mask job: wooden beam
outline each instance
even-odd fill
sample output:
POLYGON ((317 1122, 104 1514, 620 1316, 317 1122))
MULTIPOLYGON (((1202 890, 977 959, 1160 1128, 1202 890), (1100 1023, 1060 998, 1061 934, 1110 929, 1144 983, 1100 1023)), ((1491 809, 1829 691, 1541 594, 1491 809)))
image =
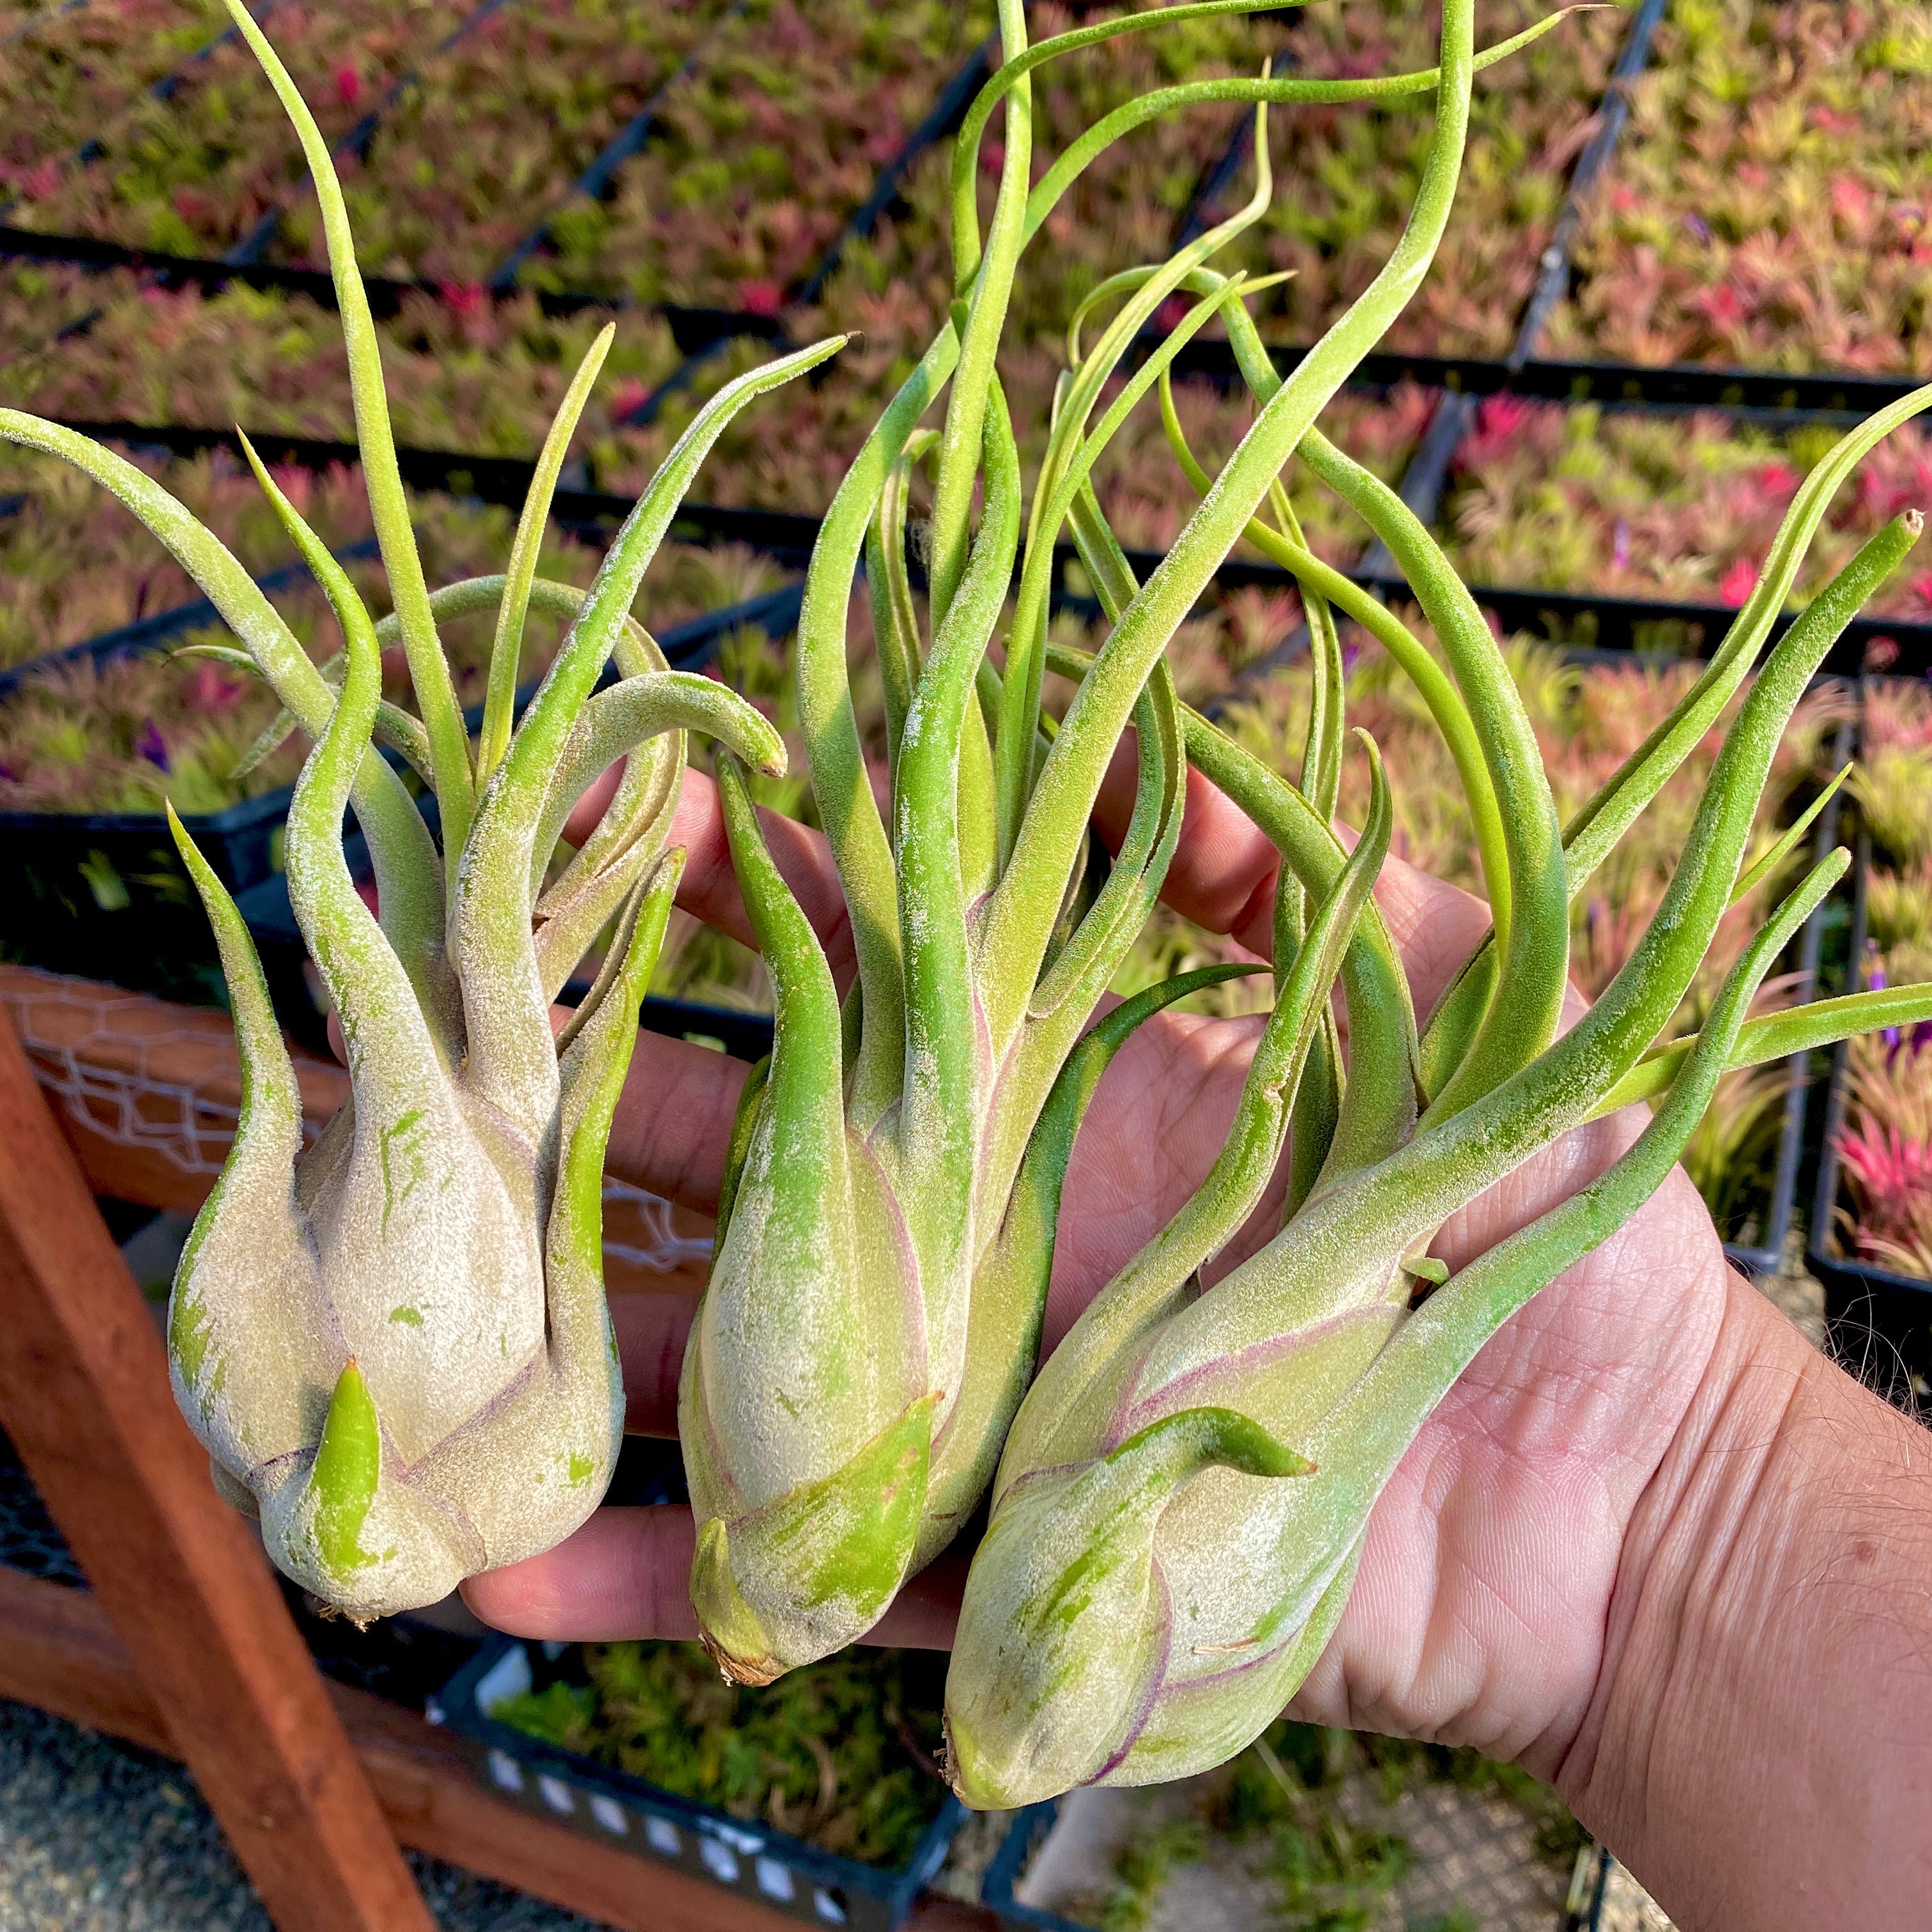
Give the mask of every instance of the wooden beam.
MULTIPOLYGON (((18 966, 0 964, 0 1012, 10 1019, 94 1192, 156 1208, 192 1214, 209 1193, 230 1143, 240 1102, 240 1066, 231 1021, 224 1012, 178 1006, 124 989, 18 966)), ((306 1116, 320 1127, 348 1096, 347 1072, 333 1061, 296 1048, 291 1053, 306 1116)))
MULTIPOLYGON (((229 1016, 216 1010, 188 1007, 99 983, 0 962, 0 1012, 10 1017, 94 1193, 159 1209, 192 1214, 209 1193, 229 1146, 240 1102, 239 1059, 229 1016)), ((606 1285, 609 1292, 700 1292, 709 1260, 694 1255, 667 1270, 644 1266, 630 1256, 658 1246, 665 1232, 683 1240, 708 1242, 716 1230, 710 1217, 630 1194, 605 1203, 606 1285)), ((349 1096, 347 1073, 335 1061, 291 1044, 290 1052, 309 1128, 317 1133, 349 1096)))
POLYGON ((151 1694, 104 1612, 91 1592, 38 1579, 0 1566, 0 1696, 39 1707, 86 1727, 106 1732, 167 1756, 178 1758, 181 1754, 151 1694))
POLYGON ((280 1932, 429 1932, 432 1922, 270 1573, 254 1528, 214 1494, 206 1458, 175 1408, 161 1341, 9 1023, 0 1026, 0 1419, 147 1684, 166 1728, 209 1802, 280 1932))
MULTIPOLYGON (((629 1932, 782 1932, 797 1922, 666 1865, 650 1864, 494 1798, 476 1782, 454 1741, 419 1718, 362 1692, 321 1683, 286 1615, 251 1530, 214 1497, 204 1457, 172 1407, 160 1346, 88 1194, 192 1212, 212 1188, 239 1100, 239 1064, 226 1016, 0 963, 0 1414, 79 1558, 106 1600, 0 1568, 0 1693, 190 1763, 283 1932, 426 1932, 429 1922, 382 1824, 400 1842, 629 1932), (311 1889, 299 1841, 328 1857, 367 1834, 370 1799, 380 1816, 374 1846, 311 1889), (345 1781, 336 1740, 353 1753, 345 1781)), ((334 1062, 295 1054, 306 1113, 319 1126, 346 1097, 346 1076, 334 1062)), ((988 1932, 998 1923, 988 1910, 928 1895, 915 1910, 908 1932, 988 1932)), ((612 1292, 698 1290, 701 1262, 663 1274, 612 1259, 606 1265, 612 1292)), ((651 1232, 632 1203, 615 1207, 609 1238, 643 1246, 651 1232)), ((671 1225, 680 1236, 708 1238, 712 1223, 679 1208, 671 1225)))
MULTIPOLYGON (((409 1846, 630 1932, 794 1932, 797 1923, 666 1865, 649 1864, 501 1801, 476 1783, 452 1738, 410 1712, 353 1688, 326 1687, 398 1838, 409 1846)), ((171 1756, 178 1754, 159 1714, 105 1615, 89 1594, 0 1570, 0 1693, 171 1756)), ((989 1932, 998 1922, 987 1910, 928 1895, 916 1910, 908 1932, 989 1932)))

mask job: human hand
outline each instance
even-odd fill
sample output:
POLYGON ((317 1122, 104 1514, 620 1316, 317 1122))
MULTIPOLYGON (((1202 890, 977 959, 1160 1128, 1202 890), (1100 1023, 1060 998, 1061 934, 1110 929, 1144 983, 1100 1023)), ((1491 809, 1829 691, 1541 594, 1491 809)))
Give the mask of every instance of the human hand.
MULTIPOLYGON (((1418 1442, 1378 1508, 1348 1616, 1297 1706, 1328 1720, 1472 1741, 1505 1755, 1558 1751, 1580 1724, 1594 1682, 1624 1526, 1689 1402, 1724 1314, 1728 1273, 1702 1202, 1680 1174, 1623 1232, 1540 1298, 1484 1351, 1418 1442)), ((1164 1013, 1141 1028, 1108 1070, 1078 1139, 1066 1186, 1048 1315, 1046 1346, 1193 1192, 1222 1144, 1261 1022, 1164 1013)), ((465 1594, 487 1621, 523 1634, 584 1638, 695 1634, 685 1590, 693 1534, 688 1510, 608 1509, 547 1556, 471 1579, 465 1594)), ((623 1178, 700 1210, 714 1208, 743 1066, 682 1042, 643 1035, 612 1137, 608 1163, 623 1178)), ((1274 848, 1222 796, 1191 773, 1185 826, 1164 896, 1182 913, 1266 958, 1277 862, 1274 848)), ((1571 1135, 1443 1228, 1433 1250, 1454 1268, 1594 1177, 1629 1143, 1634 1124, 1610 1120, 1571 1135)), ((1425 1014, 1487 927, 1486 910, 1468 896, 1391 860, 1377 896, 1425 1014)), ((614 1299, 633 1429, 674 1433, 677 1376, 693 1305, 688 1295, 640 1294, 614 1299)), ((680 904, 722 929, 748 937, 709 781, 691 775, 672 837, 688 852, 680 904)), ((843 977, 852 963, 837 884, 821 842, 794 823, 768 820, 774 854, 843 977)), ((947 1642, 964 1560, 951 1557, 914 1580, 878 1630, 881 1642, 947 1642)), ((1132 777, 1125 766, 1102 800, 1102 818, 1125 821, 1132 777)), ((1264 1204, 1223 1267, 1260 1244, 1279 1200, 1264 1204)))
MULTIPOLYGON (((1684 1925, 1810 1932, 1817 1924, 1913 1925, 1932 1873, 1932 1495, 1923 1432, 1834 1369, 1725 1262, 1708 1213, 1681 1170, 1612 1238, 1538 1296, 1492 1338, 1420 1432, 1373 1510, 1356 1582, 1338 1630, 1290 1708, 1302 1718, 1477 1747, 1546 1776, 1684 1925)), ((1047 1346, 1198 1185, 1222 1142, 1261 1023, 1166 1013, 1144 1023, 1113 1061, 1086 1118, 1066 1179, 1046 1324, 1047 1346)), ((478 1614, 507 1631, 578 1640, 695 1636, 686 1588, 694 1535, 688 1510, 607 1508, 548 1554, 467 1580, 464 1593, 478 1614)), ((622 1178, 699 1210, 714 1209, 744 1066, 681 1041, 641 1035, 608 1156, 622 1178)), ((1191 771, 1184 829, 1163 896, 1179 911, 1264 959, 1270 938, 1276 854, 1244 816, 1191 771)), ((1636 1110, 1568 1135, 1443 1226, 1431 1248, 1454 1270, 1581 1187, 1612 1162, 1643 1124, 1636 1110)), ((1485 910, 1468 896, 1390 859, 1376 897, 1424 1015, 1487 928, 1485 910)), ((672 1434, 692 1297, 662 1293, 614 1298, 632 1428, 672 1434)), ((750 937, 709 781, 688 774, 672 839, 688 848, 682 904, 735 937, 750 937)), ((766 838, 842 980, 852 969, 842 899, 822 841, 794 822, 768 817, 766 838)), ((909 1583, 876 1630, 880 1642, 949 1644, 967 1557, 950 1552, 909 1583)), ((1118 832, 1131 808, 1132 772, 1120 764, 1102 795, 1099 820, 1118 832)), ((1267 1237, 1268 1202, 1221 1264, 1227 1267, 1267 1237)))

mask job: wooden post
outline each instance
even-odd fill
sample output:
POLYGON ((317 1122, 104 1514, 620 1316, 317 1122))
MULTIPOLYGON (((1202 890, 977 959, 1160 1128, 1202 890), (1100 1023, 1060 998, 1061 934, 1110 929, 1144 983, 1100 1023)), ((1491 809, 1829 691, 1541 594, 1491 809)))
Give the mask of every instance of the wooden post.
POLYGON ((216 1497, 202 1451, 175 1409, 160 1340, 41 1094, 10 1024, 0 1024, 0 1418, 146 1682, 170 1734, 216 1814, 280 1932, 430 1932, 432 1925, 364 1774, 270 1574, 253 1527, 216 1497))

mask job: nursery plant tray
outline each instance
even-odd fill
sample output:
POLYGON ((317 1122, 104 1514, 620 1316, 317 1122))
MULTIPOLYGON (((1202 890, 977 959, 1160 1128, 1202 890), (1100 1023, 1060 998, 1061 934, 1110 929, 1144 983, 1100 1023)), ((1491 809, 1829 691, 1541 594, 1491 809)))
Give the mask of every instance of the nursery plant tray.
MULTIPOLYGON (((1845 1254, 1838 1239, 1839 1210, 1846 1203, 1838 1146, 1846 1122, 1850 1070, 1848 1046, 1841 1044, 1834 1056, 1826 1101, 1806 1257, 1808 1266, 1825 1290, 1826 1343, 1833 1356, 1894 1404, 1910 1413, 1923 1413, 1932 1394, 1932 1280, 1888 1270, 1845 1254)), ((1870 832, 1862 831, 1857 842, 1850 945, 1850 959, 1862 963, 1867 943, 1870 886, 1873 864, 1870 832)), ((1855 970, 1847 990, 1862 990, 1865 974, 1855 970)))
MULTIPOLYGON (((202 1005, 224 1004, 220 970, 208 924, 163 815, 143 813, 69 814, 0 812, 0 953, 14 962, 99 979, 127 988, 202 1005)), ((185 818, 183 826, 230 891, 242 894, 279 872, 280 836, 292 792, 286 788, 214 814, 185 818)))
POLYGON ((429 1715, 458 1738, 479 1780, 496 1795, 604 1844, 625 1847, 643 1858, 662 1862, 812 1925, 854 1928, 856 1932, 892 1932, 944 1860, 949 1844, 967 1814, 949 1793, 908 1863, 895 1868, 879 1868, 820 1851, 807 1844, 535 1738, 490 1714, 503 1700, 568 1676, 574 1652, 565 1647, 505 1638, 488 1642, 430 1703, 429 1715))
MULTIPOLYGON (((1212 1837, 1148 1894, 1125 1892, 1102 1899, 1110 1852, 1152 1844, 1160 1834, 1157 1800, 1125 1822, 1079 1809, 1102 1794, 1090 1792, 1018 1811, 986 1874, 982 1900, 1012 1932, 1094 1932, 1096 1926, 1132 1922, 1155 1932, 1261 1932, 1282 1924, 1438 1927, 1479 1924, 1484 1932, 1558 1932, 1570 1874, 1562 1862, 1537 1850, 1533 1824, 1505 1798, 1465 1791, 1450 1781, 1430 1780, 1406 1795, 1396 1810, 1377 1810, 1369 1782, 1360 1780, 1311 1796, 1351 1827, 1376 1816, 1402 1834, 1406 1868, 1387 1888, 1332 1886, 1328 1904, 1288 1906, 1274 1880, 1266 1848, 1212 1837), (1070 1894, 1088 1901, 1076 1918, 1070 1894)), ((1118 1792, 1105 1796, 1141 1799, 1148 1794, 1118 1792)))
POLYGON ((982 1898, 1005 1925, 1040 1929, 1040 1932, 1088 1932, 1058 1914, 1022 1902, 1016 1897, 1016 1887, 1054 1827, 1058 1814, 1058 1801, 1048 1800, 1018 1810, 986 1874, 982 1898))
POLYGON ((1899 1406, 1911 1412, 1923 1406, 1924 1391, 1932 1383, 1932 1282, 1851 1261, 1832 1252, 1815 1238, 1807 1254, 1808 1265, 1824 1287, 1826 1342, 1834 1356, 1899 1406))

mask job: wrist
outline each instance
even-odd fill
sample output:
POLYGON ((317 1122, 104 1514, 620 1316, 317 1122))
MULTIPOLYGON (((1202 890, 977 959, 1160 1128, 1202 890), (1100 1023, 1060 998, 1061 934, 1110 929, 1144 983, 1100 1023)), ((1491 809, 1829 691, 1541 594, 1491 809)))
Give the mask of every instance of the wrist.
POLYGON ((1775 1928, 1850 1922, 1905 1926, 1922 1906, 1932 1830, 1932 1438, 1832 1366, 1748 1284, 1732 1280, 1721 1330, 1696 1396, 1629 1523, 1606 1622, 1603 1661, 1588 1712, 1558 1780, 1577 1814, 1685 1924, 1775 1928))

